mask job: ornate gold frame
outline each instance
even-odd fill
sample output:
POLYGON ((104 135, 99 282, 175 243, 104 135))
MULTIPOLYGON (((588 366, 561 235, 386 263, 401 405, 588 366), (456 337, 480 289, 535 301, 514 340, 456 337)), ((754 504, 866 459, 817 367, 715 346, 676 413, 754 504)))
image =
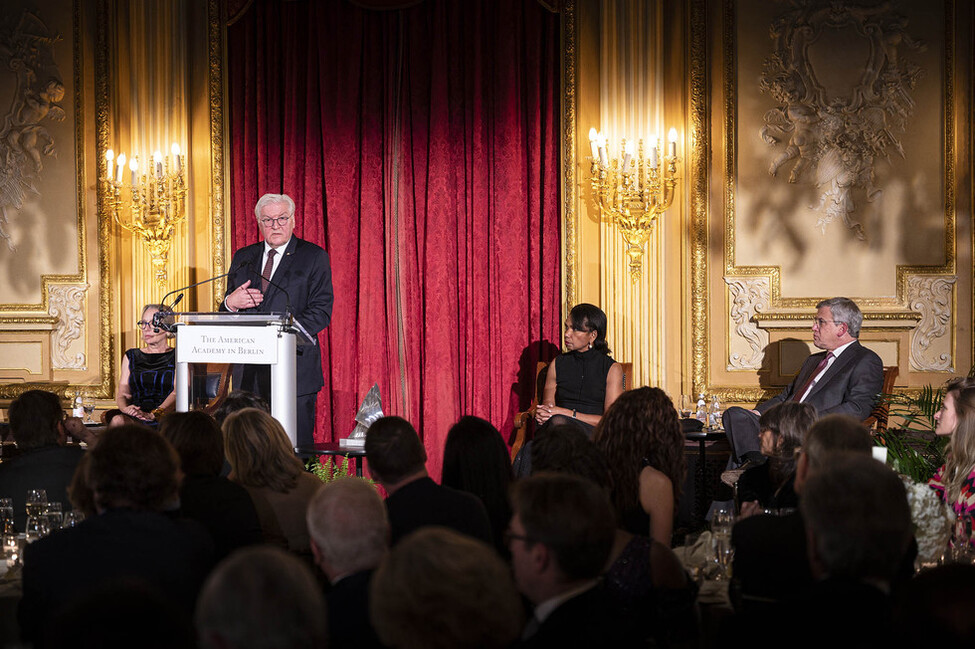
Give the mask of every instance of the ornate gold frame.
POLYGON ((578 299, 577 235, 576 184, 576 152, 575 145, 577 92, 576 87, 576 0, 565 0, 562 7, 561 28, 562 52, 562 88, 561 105, 563 118, 562 131, 562 150, 561 173, 563 181, 561 188, 563 209, 562 218, 563 232, 562 251, 563 319, 578 299))

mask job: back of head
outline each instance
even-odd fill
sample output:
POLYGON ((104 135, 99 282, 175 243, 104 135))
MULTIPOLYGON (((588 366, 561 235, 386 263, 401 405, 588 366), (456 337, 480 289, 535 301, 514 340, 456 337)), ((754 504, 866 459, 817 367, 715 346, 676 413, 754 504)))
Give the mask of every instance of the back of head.
POLYGON ((198 411, 176 412, 166 415, 160 422, 159 431, 173 446, 179 455, 182 471, 187 475, 219 475, 223 467, 224 455, 222 434, 214 419, 204 412, 198 411))
POLYGON ((852 338, 858 338, 862 324, 863 316, 857 304, 851 299, 844 297, 834 297, 817 303, 817 309, 824 307, 829 307, 834 323, 843 323, 847 325, 847 330, 852 338))
POLYGON ((325 646, 327 638, 326 607, 322 593, 310 569, 298 559, 281 549, 268 546, 256 546, 237 551, 214 569, 199 595, 196 611, 196 623, 200 647, 207 649, 318 649, 325 646))
POLYGON ((829 465, 810 477, 804 487, 800 505, 810 541, 810 556, 814 571, 824 576, 859 579, 869 578, 889 582, 897 573, 909 544, 913 531, 910 511, 905 488, 900 478, 884 464, 868 456, 846 453, 831 456, 829 465))
POLYGON ((512 508, 525 530, 525 535, 532 542, 542 543, 550 548, 563 575, 570 581, 596 578, 601 572, 609 556, 615 533, 616 522, 608 496, 604 490, 589 480, 573 475, 552 473, 533 475, 514 484, 512 492, 512 508))
POLYGON ((425 469, 427 454, 415 429, 407 420, 396 416, 387 416, 379 419, 372 424, 367 432, 365 447, 370 473, 377 479, 387 484, 394 484, 425 469))
POLYGON ((227 417, 231 414, 245 408, 256 408, 270 414, 270 407, 265 399, 251 392, 243 390, 233 390, 224 399, 214 413, 214 418, 221 427, 227 417))
POLYGON ((441 484, 483 496, 488 493, 496 493, 504 497, 512 477, 510 457, 505 443, 499 432, 490 422, 475 416, 465 416, 452 426, 445 441, 441 484))
POLYGON ((159 434, 142 426, 122 426, 106 430, 99 437, 98 444, 88 452, 86 472, 87 484, 93 495, 96 508, 102 510, 123 507, 146 511, 161 511, 176 497, 178 457, 172 446, 159 434))
POLYGON ((59 440, 59 424, 65 418, 58 395, 42 390, 29 390, 17 397, 10 405, 8 415, 11 432, 19 448, 26 450, 57 444, 59 440))
POLYGON ((761 415, 759 426, 760 430, 770 430, 775 437, 775 452, 772 458, 774 469, 783 474, 790 474, 795 468, 795 452, 804 445, 806 434, 816 421, 816 408, 810 404, 788 401, 776 405, 761 415))
POLYGON ((632 510, 638 506, 639 476, 644 466, 648 465, 661 472, 671 481, 676 501, 679 497, 686 470, 686 461, 684 455, 684 439, 677 412, 669 396, 659 388, 643 387, 624 392, 603 415, 592 438, 604 455, 609 466, 613 467, 612 478, 612 496, 614 504, 621 513, 632 510))
POLYGON ((232 476, 234 480, 248 487, 267 488, 284 493, 295 487, 298 475, 304 470, 302 463, 296 458, 290 441, 280 423, 264 411, 253 408, 246 408, 228 416, 223 425, 226 457, 232 468, 232 476))
POLYGON ((370 608, 372 620, 378 635, 385 645, 402 649, 487 649, 508 647, 517 638, 522 626, 522 606, 509 569, 492 548, 479 541, 445 528, 427 527, 412 533, 399 542, 384 559, 373 577, 370 608))
POLYGON ((310 535, 321 556, 328 563, 332 578, 341 574, 349 574, 377 567, 389 544, 389 524, 386 509, 374 486, 359 477, 340 478, 324 485, 309 503, 306 519, 310 535))
POLYGON ((605 489, 609 488, 609 469, 604 456, 598 447, 586 435, 580 428, 571 424, 558 424, 547 427, 534 438, 531 451, 532 468, 534 473, 553 472, 564 473, 583 477, 605 489))
POLYGON ((808 431, 803 446, 803 451, 807 458, 810 473, 818 471, 828 465, 830 456, 835 453, 851 453, 869 456, 873 445, 869 432, 859 421, 849 416, 834 414, 819 419, 808 431))
POLYGON ((901 593, 894 611, 895 632, 899 638, 906 639, 902 646, 969 647, 975 645, 975 600, 975 565, 957 564, 946 564, 922 571, 907 583, 901 593))

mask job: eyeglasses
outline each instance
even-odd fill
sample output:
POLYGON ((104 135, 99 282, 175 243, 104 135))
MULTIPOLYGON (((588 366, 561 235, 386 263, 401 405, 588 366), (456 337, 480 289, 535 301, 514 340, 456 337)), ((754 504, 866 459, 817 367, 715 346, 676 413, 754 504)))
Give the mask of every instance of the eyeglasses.
POLYGON ((136 322, 136 326, 140 329, 148 327, 152 327, 153 325, 152 321, 147 321, 141 320, 136 322))
POLYGON ((275 225, 279 227, 283 227, 285 225, 290 221, 291 217, 289 216, 284 216, 280 217, 274 218, 267 217, 260 219, 261 225, 266 228, 269 228, 275 225))
POLYGON ((534 543, 537 541, 533 538, 525 535, 514 534, 511 530, 506 530, 503 536, 504 545, 506 546, 509 545, 512 540, 520 540, 526 543, 534 543))
POLYGON ((828 324, 835 324, 835 321, 831 320, 825 320, 821 318, 814 318, 813 321, 813 325, 817 326, 821 328, 828 324))

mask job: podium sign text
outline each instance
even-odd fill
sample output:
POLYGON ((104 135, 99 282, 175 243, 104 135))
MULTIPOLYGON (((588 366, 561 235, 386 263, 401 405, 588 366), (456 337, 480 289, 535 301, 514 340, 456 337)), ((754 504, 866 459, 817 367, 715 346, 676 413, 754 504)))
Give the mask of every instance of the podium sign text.
POLYGON ((278 360, 277 332, 275 327, 238 327, 230 328, 219 326, 192 325, 179 328, 176 349, 177 363, 199 363, 277 364, 278 360))

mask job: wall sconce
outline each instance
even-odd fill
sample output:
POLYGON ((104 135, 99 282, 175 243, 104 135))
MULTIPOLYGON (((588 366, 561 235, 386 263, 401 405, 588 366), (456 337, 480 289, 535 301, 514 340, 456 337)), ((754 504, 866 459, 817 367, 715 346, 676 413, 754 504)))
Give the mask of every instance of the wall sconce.
POLYGON ((157 150, 153 155, 152 164, 146 166, 141 174, 138 156, 129 160, 130 184, 125 183, 126 154, 120 153, 117 158, 110 148, 105 155, 105 163, 100 180, 105 186, 109 204, 115 220, 120 226, 142 238, 148 248, 158 288, 164 292, 167 276, 168 251, 175 227, 185 219, 185 206, 186 186, 184 180, 184 165, 179 146, 174 143, 171 150, 173 156, 164 156, 157 150))
POLYGON ((671 206, 677 181, 677 165, 681 160, 677 155, 677 130, 670 128, 667 154, 663 156, 661 169, 660 143, 656 136, 650 139, 651 145, 648 159, 644 157, 644 142, 639 139, 635 158, 632 141, 621 140, 622 160, 608 157, 605 136, 592 127, 589 132, 591 151, 591 180, 594 203, 602 219, 617 224, 626 243, 631 279, 636 282, 642 275, 643 247, 652 232, 657 218, 671 206))

